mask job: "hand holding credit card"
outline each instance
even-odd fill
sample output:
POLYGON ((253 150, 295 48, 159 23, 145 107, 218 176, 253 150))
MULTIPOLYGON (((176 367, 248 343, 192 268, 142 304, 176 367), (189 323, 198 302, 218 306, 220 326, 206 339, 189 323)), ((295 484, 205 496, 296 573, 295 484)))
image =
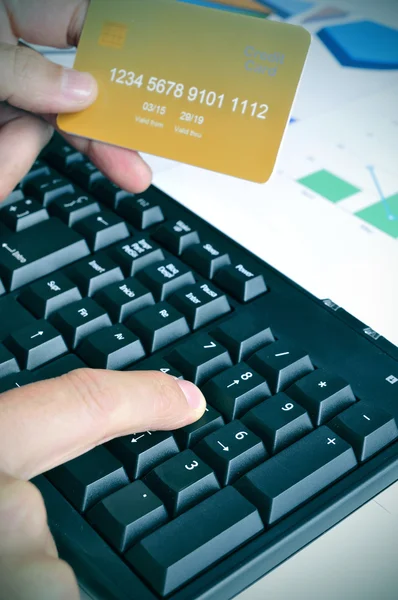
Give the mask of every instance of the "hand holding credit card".
POLYGON ((58 126, 65 132, 152 154, 257 182, 265 182, 271 176, 299 82, 310 43, 310 34, 300 27, 169 0, 92 0, 77 53, 75 69, 92 73, 100 85, 98 99, 91 107, 79 113, 58 116, 58 126))

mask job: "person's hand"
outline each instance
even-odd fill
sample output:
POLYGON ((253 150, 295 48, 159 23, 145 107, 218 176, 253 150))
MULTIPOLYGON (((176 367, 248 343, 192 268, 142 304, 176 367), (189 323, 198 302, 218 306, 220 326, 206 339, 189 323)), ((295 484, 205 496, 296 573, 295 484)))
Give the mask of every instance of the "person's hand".
POLYGON ((175 429, 199 419, 205 409, 205 401, 200 391, 192 383, 174 378, 159 372, 117 372, 83 369, 57 379, 32 385, 0 395, 0 600, 78 600, 79 594, 75 577, 70 567, 58 558, 57 551, 48 527, 45 508, 40 494, 29 479, 81 454, 97 445, 118 436, 134 432, 175 429))
MULTIPOLYGON (((97 84, 91 75, 81 73, 52 64, 33 50, 17 45, 18 39, 34 44, 64 48, 77 45, 90 0, 0 0, 0 201, 6 198, 30 168, 36 157, 52 136, 56 113, 65 112, 76 112, 87 107, 95 101, 97 94, 97 84)), ((131 192, 141 192, 149 186, 151 179, 151 171, 141 157, 135 152, 65 135, 68 141, 92 160, 101 171, 121 187, 131 192)))

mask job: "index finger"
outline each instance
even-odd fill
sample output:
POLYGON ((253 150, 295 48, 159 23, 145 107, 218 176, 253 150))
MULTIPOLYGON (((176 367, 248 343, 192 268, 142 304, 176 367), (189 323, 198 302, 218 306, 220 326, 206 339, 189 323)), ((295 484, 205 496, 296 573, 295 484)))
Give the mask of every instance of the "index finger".
POLYGON ((17 38, 21 38, 30 43, 63 48, 77 45, 89 5, 91 0, 4 0, 4 4, 12 18, 13 33, 17 38))

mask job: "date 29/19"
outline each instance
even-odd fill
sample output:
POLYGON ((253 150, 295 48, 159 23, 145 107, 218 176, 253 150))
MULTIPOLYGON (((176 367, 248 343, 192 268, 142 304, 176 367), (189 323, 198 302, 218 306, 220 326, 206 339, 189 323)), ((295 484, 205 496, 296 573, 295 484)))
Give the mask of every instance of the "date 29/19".
MULTIPOLYGON (((146 86, 146 90, 151 93, 178 98, 186 98, 191 102, 197 102, 205 106, 221 108, 225 105, 225 94, 218 94, 214 91, 202 90, 193 86, 188 89, 185 88, 184 84, 153 77, 150 77, 146 86)), ((249 100, 242 100, 239 98, 232 99, 232 111, 243 114, 247 114, 258 119, 266 119, 269 108, 267 104, 260 104, 256 102, 250 104, 249 100)), ((141 88, 144 84, 144 75, 136 76, 134 72, 115 68, 111 70, 111 82, 117 84, 129 87, 135 86, 141 88)))

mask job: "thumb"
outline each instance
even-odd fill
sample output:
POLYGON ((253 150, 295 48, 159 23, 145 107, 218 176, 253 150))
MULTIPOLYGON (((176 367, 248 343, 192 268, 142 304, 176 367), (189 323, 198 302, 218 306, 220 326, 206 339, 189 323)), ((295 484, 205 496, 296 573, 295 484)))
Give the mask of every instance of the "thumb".
POLYGON ((98 90, 96 82, 92 75, 64 68, 49 61, 33 50, 26 47, 7 44, 0 44, 0 102, 5 101, 14 106, 30 112, 41 113, 73 112, 84 109, 94 102, 97 96, 98 90))
POLYGON ((193 384, 184 380, 179 380, 159 372, 120 372, 80 369, 56 379, 45 381, 7 392, 0 397, 0 471, 18 478, 29 479, 71 459, 115 437, 148 430, 172 430, 191 423, 199 419, 205 411, 205 400, 199 389, 193 384))

